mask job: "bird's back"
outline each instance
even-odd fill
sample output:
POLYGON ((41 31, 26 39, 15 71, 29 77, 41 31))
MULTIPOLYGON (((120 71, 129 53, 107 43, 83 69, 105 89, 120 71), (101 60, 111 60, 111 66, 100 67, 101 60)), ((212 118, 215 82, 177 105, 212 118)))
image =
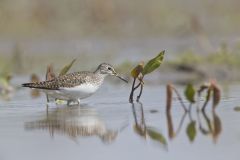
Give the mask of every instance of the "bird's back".
POLYGON ((21 85, 24 87, 35 88, 40 89, 53 90, 57 90, 63 88, 69 88, 73 87, 78 86, 84 83, 89 83, 87 82, 93 81, 97 83, 103 80, 100 79, 102 78, 97 77, 94 73, 86 71, 81 71, 83 72, 77 72, 71 73, 61 76, 58 77, 48 81, 44 81, 33 83, 26 83, 21 85))

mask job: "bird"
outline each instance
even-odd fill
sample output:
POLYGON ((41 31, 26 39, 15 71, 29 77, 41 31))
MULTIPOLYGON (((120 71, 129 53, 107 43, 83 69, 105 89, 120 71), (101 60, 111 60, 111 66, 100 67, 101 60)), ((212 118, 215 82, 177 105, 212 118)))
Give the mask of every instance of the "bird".
POLYGON ((54 78, 50 80, 43 81, 32 83, 26 83, 22 84, 22 87, 26 87, 34 89, 38 89, 44 92, 48 95, 53 98, 67 101, 68 106, 72 103, 76 103, 80 105, 80 100, 88 97, 94 94, 100 87, 103 84, 105 77, 110 76, 108 75, 117 77, 127 83, 128 83, 128 81, 119 75, 115 70, 113 66, 107 63, 101 63, 94 72, 86 71, 75 72, 64 75, 59 76, 54 78))

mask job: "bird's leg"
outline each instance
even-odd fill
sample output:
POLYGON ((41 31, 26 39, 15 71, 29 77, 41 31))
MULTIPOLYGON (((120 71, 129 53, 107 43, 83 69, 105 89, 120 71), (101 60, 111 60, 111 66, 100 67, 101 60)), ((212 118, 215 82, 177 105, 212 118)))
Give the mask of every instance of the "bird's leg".
POLYGON ((80 99, 77 99, 77 103, 80 107, 80 99))
POLYGON ((72 101, 73 100, 68 100, 67 102, 67 106, 70 106, 70 104, 72 101))

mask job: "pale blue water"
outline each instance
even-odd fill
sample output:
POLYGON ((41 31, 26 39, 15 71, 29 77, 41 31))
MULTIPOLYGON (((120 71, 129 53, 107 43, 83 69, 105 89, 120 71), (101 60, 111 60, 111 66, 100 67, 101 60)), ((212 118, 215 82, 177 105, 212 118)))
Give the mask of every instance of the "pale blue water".
MULTIPOLYGON (((174 100, 172 112, 170 118, 165 113, 165 86, 146 87, 142 96, 141 104, 136 102, 134 106, 128 102, 128 95, 130 86, 121 85, 116 87, 106 84, 95 95, 83 101, 81 107, 75 106, 71 107, 67 107, 63 105, 57 106, 50 104, 47 111, 46 107, 44 95, 36 99, 31 98, 28 89, 18 91, 14 96, 13 100, 8 102, 4 101, 0 101, 0 160, 47 160, 84 159, 93 160, 97 159, 107 160, 115 159, 119 160, 126 159, 168 159, 223 160, 227 159, 236 160, 240 158, 239 152, 240 144, 240 112, 235 112, 233 108, 240 105, 239 86, 233 86, 229 88, 228 92, 224 92, 221 102, 214 115, 211 110, 209 105, 206 114, 213 125, 213 114, 215 117, 215 122, 220 129, 214 137, 210 131, 206 136, 200 131, 199 126, 198 115, 194 107, 192 110, 192 120, 196 121, 196 137, 192 143, 188 138, 186 132, 186 128, 190 121, 188 114, 184 119, 182 127, 175 137, 169 136, 169 118, 172 120, 174 132, 178 129, 181 119, 184 115, 183 111, 178 101, 174 100), (150 127, 159 134, 163 136, 167 144, 154 140, 147 134, 140 135, 136 130, 136 117, 138 125, 142 127, 144 133, 144 122, 146 127, 150 127), (145 121, 142 121, 142 116, 144 116, 145 121)), ((199 113, 201 123, 203 128, 208 129, 206 122, 202 113, 199 113)))

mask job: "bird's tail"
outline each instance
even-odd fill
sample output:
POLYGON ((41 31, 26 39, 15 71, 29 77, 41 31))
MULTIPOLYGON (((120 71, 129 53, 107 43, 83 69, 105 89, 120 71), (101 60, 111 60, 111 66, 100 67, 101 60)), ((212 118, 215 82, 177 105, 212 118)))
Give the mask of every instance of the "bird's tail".
POLYGON ((35 88, 41 88, 39 84, 37 83, 25 83, 21 85, 23 86, 22 87, 35 88))
POLYGON ((22 84, 22 88, 23 87, 33 88, 40 89, 55 90, 58 89, 58 84, 54 81, 43 81, 41 82, 27 83, 22 84))

